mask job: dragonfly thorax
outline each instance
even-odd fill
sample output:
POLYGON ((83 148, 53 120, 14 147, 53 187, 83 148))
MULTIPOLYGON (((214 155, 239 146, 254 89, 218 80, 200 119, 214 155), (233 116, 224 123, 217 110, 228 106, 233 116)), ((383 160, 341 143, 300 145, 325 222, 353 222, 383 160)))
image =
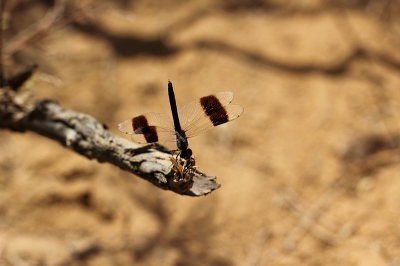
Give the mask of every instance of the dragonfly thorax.
POLYGON ((180 132, 176 131, 176 141, 178 149, 182 151, 183 150, 187 150, 188 148, 188 139, 187 139, 185 131, 181 130, 180 132))

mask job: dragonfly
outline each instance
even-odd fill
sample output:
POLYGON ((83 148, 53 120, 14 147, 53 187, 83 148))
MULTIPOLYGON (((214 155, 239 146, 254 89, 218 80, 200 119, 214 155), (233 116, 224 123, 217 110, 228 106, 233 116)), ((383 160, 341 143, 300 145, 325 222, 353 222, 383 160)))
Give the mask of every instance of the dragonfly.
POLYGON ((168 93, 172 116, 166 114, 156 113, 146 113, 129 119, 124 121, 118 125, 118 129, 125 134, 129 134, 134 142, 142 144, 160 142, 160 143, 169 142, 175 142, 180 152, 179 157, 186 159, 191 157, 193 153, 189 146, 188 138, 196 136, 203 132, 236 119, 242 115, 244 108, 240 105, 230 105, 234 97, 233 92, 220 92, 197 99, 190 102, 178 110, 174 92, 172 82, 168 80, 168 93))

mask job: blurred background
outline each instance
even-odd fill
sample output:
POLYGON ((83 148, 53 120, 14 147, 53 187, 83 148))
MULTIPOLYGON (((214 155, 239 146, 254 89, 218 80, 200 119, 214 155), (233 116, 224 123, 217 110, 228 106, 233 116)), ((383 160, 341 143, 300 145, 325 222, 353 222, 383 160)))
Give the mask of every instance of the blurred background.
POLYGON ((88 160, 53 141, 30 132, 20 133, 0 130, 0 265, 318 265, 400 265, 400 168, 399 164, 400 74, 400 0, 249 0, 150 0, 78 1, 5 0, 3 23, 5 44, 3 50, 6 75, 10 75, 30 64, 37 63, 40 68, 24 88, 39 98, 52 98, 65 107, 89 114, 107 125, 110 131, 124 138, 130 138, 117 130, 117 124, 133 116, 148 112, 168 113, 167 80, 173 81, 179 107, 192 100, 219 91, 232 91, 236 95, 233 103, 242 105, 245 111, 239 119, 211 130, 190 140, 200 171, 217 176, 222 187, 205 197, 191 198, 164 191, 139 178, 110 165, 88 160))

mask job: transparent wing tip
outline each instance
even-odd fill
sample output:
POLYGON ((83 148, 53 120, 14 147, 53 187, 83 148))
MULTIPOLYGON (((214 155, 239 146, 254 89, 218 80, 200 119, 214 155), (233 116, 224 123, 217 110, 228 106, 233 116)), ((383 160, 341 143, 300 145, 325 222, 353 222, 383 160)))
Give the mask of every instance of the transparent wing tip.
POLYGON ((119 124, 118 125, 118 130, 126 134, 131 134, 133 133, 133 129, 131 124, 131 120, 125 120, 125 121, 119 124))

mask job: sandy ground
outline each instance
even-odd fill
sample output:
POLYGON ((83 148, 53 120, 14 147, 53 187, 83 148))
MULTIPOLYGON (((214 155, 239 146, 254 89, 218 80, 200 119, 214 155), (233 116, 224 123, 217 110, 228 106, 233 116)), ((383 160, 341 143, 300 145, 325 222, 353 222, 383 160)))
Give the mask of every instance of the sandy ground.
MULTIPOLYGON (((26 64, 39 63, 40 69, 25 87, 39 98, 52 98, 67 108, 87 113, 108 125, 109 129, 120 136, 130 138, 118 131, 117 124, 130 117, 148 112, 168 113, 167 80, 173 81, 179 107, 198 97, 221 91, 232 91, 235 95, 234 103, 242 105, 246 111, 239 119, 191 139, 190 143, 201 171, 217 176, 222 187, 205 197, 191 198, 164 191, 141 179, 110 165, 90 161, 53 141, 29 132, 23 134, 4 130, 0 130, 0 265, 363 265, 400 265, 400 167, 399 163, 400 93, 400 2, 371 0, 363 1, 272 0, 168 1, 121 0, 97 3, 91 8, 78 9, 90 3, 69 1, 65 11, 75 10, 73 19, 60 28, 35 38, 7 61, 6 70, 11 74, 26 64)), ((43 1, 19 1, 10 14, 11 20, 5 35, 6 40, 43 17, 51 8, 43 1)))

